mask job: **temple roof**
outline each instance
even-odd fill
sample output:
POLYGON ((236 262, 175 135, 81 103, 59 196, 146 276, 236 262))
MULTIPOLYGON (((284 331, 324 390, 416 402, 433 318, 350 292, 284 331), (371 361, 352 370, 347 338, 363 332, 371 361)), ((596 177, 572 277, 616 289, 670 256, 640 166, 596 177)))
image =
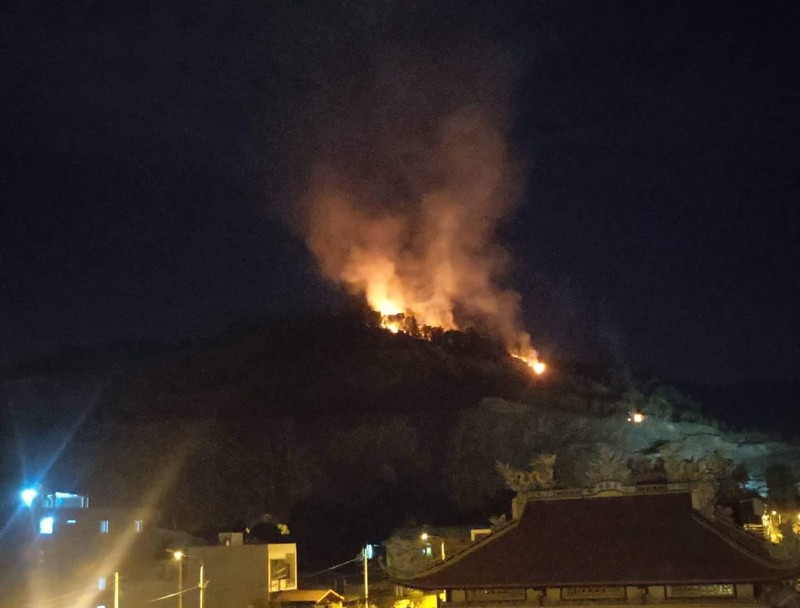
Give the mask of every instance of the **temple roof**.
POLYGON ((601 497, 536 500, 528 502, 520 520, 478 542, 444 563, 410 579, 396 581, 407 587, 423 589, 460 589, 610 585, 742 583, 781 580, 800 571, 798 562, 787 564, 771 560, 765 547, 738 529, 713 522, 692 509, 690 493, 682 492, 601 497))

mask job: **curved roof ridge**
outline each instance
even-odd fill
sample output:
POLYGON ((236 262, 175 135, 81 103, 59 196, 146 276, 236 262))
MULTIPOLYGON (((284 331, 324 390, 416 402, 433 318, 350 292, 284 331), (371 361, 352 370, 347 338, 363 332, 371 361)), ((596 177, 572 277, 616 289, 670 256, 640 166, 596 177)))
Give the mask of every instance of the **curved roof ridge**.
POLYGON ((438 562, 423 570, 417 573, 412 577, 408 579, 397 578, 391 577, 393 581, 400 582, 404 581, 409 582, 419 578, 433 574, 454 563, 488 543, 497 540, 507 533, 519 526, 521 519, 517 519, 510 522, 506 525, 479 539, 450 556, 443 561, 438 562))
POLYGON ((693 510, 689 491, 609 496, 594 498, 530 501, 520 518, 482 542, 474 544, 445 562, 398 583, 415 588, 492 588, 530 586, 562 586, 581 585, 750 583, 784 579, 800 570, 800 563, 774 561, 741 542, 745 538, 733 536, 693 510))
POLYGON ((777 560, 769 556, 767 547, 762 547, 767 550, 767 554, 760 554, 747 545, 743 540, 754 540, 746 532, 737 530, 739 528, 731 527, 734 529, 724 529, 721 521, 708 518, 698 511, 694 510, 692 514, 693 518, 699 523, 735 549, 744 553, 752 559, 758 561, 766 567, 784 569, 795 569, 800 566, 800 560, 788 561, 777 560), (742 537, 740 540, 734 537, 740 533, 742 537))

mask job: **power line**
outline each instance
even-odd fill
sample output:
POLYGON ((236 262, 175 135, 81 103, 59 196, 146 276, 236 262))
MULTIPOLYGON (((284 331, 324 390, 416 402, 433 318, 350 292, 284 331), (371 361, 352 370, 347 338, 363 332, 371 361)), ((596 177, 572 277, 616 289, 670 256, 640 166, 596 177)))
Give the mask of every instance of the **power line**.
POLYGON ((359 561, 363 558, 359 555, 354 558, 336 565, 329 567, 314 573, 302 576, 305 578, 310 578, 341 567, 346 565, 352 563, 359 561))

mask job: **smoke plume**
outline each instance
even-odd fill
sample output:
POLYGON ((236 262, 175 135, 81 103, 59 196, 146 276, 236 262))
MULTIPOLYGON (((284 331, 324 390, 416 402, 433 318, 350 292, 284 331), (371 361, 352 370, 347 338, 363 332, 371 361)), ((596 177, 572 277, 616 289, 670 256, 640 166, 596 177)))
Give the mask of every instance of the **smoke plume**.
POLYGON ((520 172, 509 151, 506 138, 506 73, 489 52, 480 57, 456 53, 433 62, 391 62, 391 68, 378 70, 374 80, 352 88, 344 98, 337 100, 327 122, 313 137, 316 154, 302 201, 304 236, 324 275, 354 294, 363 294, 370 306, 385 315, 412 314, 418 324, 453 329, 477 328, 502 340, 511 352, 536 361, 528 333, 522 329, 519 294, 501 286, 510 261, 507 251, 495 241, 498 224, 507 217, 519 195, 520 172))

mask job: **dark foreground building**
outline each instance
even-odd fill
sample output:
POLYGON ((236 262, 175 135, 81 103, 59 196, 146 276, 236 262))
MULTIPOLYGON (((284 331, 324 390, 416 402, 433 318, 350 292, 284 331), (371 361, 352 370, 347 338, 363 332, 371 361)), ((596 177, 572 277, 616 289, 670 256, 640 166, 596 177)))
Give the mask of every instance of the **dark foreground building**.
POLYGON ((652 493, 603 492, 596 496, 551 492, 545 497, 529 499, 520 518, 437 566, 410 579, 395 581, 406 587, 428 591, 442 590, 448 604, 512 608, 516 606, 614 606, 632 604, 652 604, 726 607, 794 602, 794 586, 800 563, 794 558, 779 560, 772 556, 769 544, 722 520, 706 517, 692 507, 692 494, 687 491, 664 491, 652 493))

